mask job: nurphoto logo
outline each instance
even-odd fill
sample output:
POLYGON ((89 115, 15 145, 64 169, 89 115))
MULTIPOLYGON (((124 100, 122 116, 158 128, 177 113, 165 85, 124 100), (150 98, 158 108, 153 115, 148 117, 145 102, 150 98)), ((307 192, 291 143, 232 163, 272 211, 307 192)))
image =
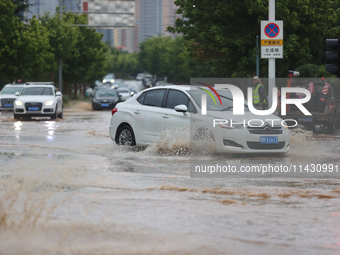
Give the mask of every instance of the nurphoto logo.
MULTIPOLYGON (((281 115, 284 116, 286 115, 286 105, 295 105, 305 116, 309 116, 312 114, 302 105, 311 99, 311 94, 309 90, 302 88, 285 87, 281 89, 281 115), (297 98, 291 99, 286 97, 287 93, 300 93, 306 96, 302 98, 297 98)), ((216 90, 217 89, 228 89, 231 93, 233 97, 233 115, 244 115, 244 95, 241 89, 234 85, 228 84, 215 84, 215 88, 214 88, 207 84, 199 82, 201 84, 205 86, 211 90, 217 97, 222 105, 221 99, 216 90)), ((252 88, 248 87, 248 105, 250 112, 256 115, 260 116, 264 116, 272 114, 276 111, 277 107, 277 98, 278 90, 275 86, 272 90, 272 104, 270 109, 264 110, 259 110, 254 107, 252 97, 252 88)), ((215 119, 213 125, 220 124, 228 124, 232 125, 235 124, 239 125, 242 124, 245 126, 247 125, 251 127, 261 127, 265 125, 264 121, 259 119, 245 120, 242 122, 233 122, 233 120, 215 119), (261 124, 259 125, 255 125, 251 123, 258 122, 261 124)), ((287 120, 275 119, 266 119, 273 127, 275 121, 280 121, 282 126, 286 127, 295 127, 298 122, 292 119, 287 120), (289 126, 285 123, 288 121, 296 123, 291 126, 289 126)), ((202 93, 201 98, 202 105, 201 112, 202 116, 207 114, 207 95, 202 93)), ((208 94, 213 100, 216 106, 217 102, 211 92, 206 89, 199 88, 208 94)))

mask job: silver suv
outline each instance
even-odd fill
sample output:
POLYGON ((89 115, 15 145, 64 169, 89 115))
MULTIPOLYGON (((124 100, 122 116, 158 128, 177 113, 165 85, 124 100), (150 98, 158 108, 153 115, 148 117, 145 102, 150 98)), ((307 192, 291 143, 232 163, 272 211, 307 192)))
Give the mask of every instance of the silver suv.
POLYGON ((16 94, 18 97, 14 103, 14 118, 18 119, 21 117, 50 117, 51 119, 62 118, 63 116, 63 104, 62 95, 55 87, 53 82, 27 82, 20 94, 18 91, 16 94))
POLYGON ((4 86, 0 93, 0 110, 11 110, 11 112, 14 108, 14 102, 17 98, 18 97, 14 94, 17 92, 19 92, 20 93, 24 86, 24 84, 8 84, 4 86))

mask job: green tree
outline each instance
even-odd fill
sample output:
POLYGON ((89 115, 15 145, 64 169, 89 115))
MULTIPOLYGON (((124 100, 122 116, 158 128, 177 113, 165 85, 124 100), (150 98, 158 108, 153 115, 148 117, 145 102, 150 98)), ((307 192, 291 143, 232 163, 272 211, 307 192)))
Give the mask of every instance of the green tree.
MULTIPOLYGON (((216 59, 211 67, 211 71, 223 73, 228 76, 246 77, 250 74, 255 73, 255 41, 256 35, 260 35, 260 20, 268 20, 268 0, 258 1, 249 0, 231 1, 209 0, 176 0, 175 4, 179 7, 177 13, 182 15, 182 18, 177 19, 174 27, 168 27, 168 31, 182 33, 194 57, 208 59, 216 59)), ((332 36, 337 36, 339 29, 336 25, 339 11, 338 1, 326 0, 287 0, 285 1, 276 1, 276 19, 284 21, 284 60, 277 60, 277 75, 285 77, 288 70, 313 61, 316 53, 312 51, 319 48, 313 46, 319 37, 332 36)), ((263 77, 267 74, 267 60, 261 60, 261 68, 263 77)))
POLYGON ((48 13, 44 14, 41 20, 41 24, 45 27, 48 32, 49 45, 50 45, 49 51, 53 54, 54 58, 49 64, 50 80, 55 81, 57 75, 55 75, 58 70, 58 65, 60 58, 65 61, 75 49, 79 36, 79 31, 78 27, 71 26, 74 24, 74 19, 59 18, 58 12, 52 16, 48 13))
POLYGON ((25 57, 27 44, 31 43, 28 39, 28 33, 25 27, 14 14, 16 7, 11 0, 2 0, 0 3, 0 60, 1 58, 0 67, 0 80, 2 84, 6 82, 10 82, 15 80, 25 72, 24 66, 26 63, 26 59, 25 57))
POLYGON ((28 0, 12 0, 13 4, 17 7, 16 8, 14 12, 14 15, 19 18, 19 20, 23 21, 24 19, 24 13, 29 11, 29 8, 34 5, 30 3, 32 1, 28 0))
POLYGON ((132 53, 124 52, 115 48, 116 47, 110 47, 108 54, 109 58, 108 62, 109 62, 107 71, 115 73, 115 77, 126 78, 128 77, 128 75, 132 75, 137 73, 141 71, 140 67, 139 69, 138 54, 136 53, 132 53))
POLYGON ((50 51, 49 36, 49 31, 47 31, 46 27, 42 26, 38 19, 33 16, 26 31, 27 37, 27 42, 24 56, 26 65, 25 70, 25 76, 21 77, 27 80, 30 79, 36 81, 45 80, 49 80, 48 73, 53 67, 54 54, 50 51))

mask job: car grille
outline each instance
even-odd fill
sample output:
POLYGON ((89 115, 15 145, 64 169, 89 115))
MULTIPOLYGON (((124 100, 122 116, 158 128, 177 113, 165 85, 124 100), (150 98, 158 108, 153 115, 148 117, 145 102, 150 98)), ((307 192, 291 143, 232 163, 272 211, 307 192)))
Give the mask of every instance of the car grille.
POLYGON ((25 103, 25 107, 26 111, 29 111, 28 109, 30 108, 28 107, 38 107, 38 110, 36 111, 41 111, 41 109, 43 104, 42 103, 38 103, 33 102, 29 103, 25 103))
POLYGON ((253 134, 282 134, 282 129, 281 125, 280 127, 275 126, 273 127, 267 124, 263 125, 265 126, 259 127, 252 127, 248 126, 247 128, 250 133, 253 134))
POLYGON ((284 148, 285 144, 285 142, 280 142, 276 144, 262 144, 259 142, 247 142, 248 147, 251 149, 280 149, 284 148))
POLYGON ((14 101, 17 99, 9 98, 3 98, 5 99, 1 99, 1 106, 7 108, 5 107, 12 108, 14 107, 14 101), (8 105, 12 105, 13 106, 8 106, 8 105))

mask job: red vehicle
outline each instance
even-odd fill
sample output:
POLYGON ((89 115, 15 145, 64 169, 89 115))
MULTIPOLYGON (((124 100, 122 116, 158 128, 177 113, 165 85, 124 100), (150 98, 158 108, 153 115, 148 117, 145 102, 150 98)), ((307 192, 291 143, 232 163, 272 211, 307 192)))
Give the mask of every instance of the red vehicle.
MULTIPOLYGON (((324 82, 326 81, 315 82, 313 81, 297 82, 289 80, 291 87, 301 87, 309 90, 311 94, 311 99, 303 106, 313 115, 309 116, 305 116, 295 105, 290 105, 285 116, 281 116, 282 118, 289 119, 294 119, 299 123, 310 129, 314 130, 316 125, 321 125, 327 128, 327 133, 331 134, 334 133, 336 127, 340 127, 340 95, 335 86, 330 81, 324 82)), ((290 93, 289 98, 296 98, 303 97, 303 95, 299 95, 294 93, 290 93)))

